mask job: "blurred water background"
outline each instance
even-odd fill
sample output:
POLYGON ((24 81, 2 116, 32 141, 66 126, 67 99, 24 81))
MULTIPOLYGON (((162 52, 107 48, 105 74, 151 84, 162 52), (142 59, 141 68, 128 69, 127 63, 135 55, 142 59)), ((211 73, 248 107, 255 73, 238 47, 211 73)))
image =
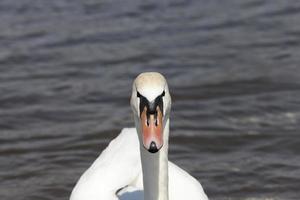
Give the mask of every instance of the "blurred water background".
POLYGON ((147 1, 101 0, 1 0, 0 6, 0 200, 64 200, 68 198, 72 189, 79 177, 90 165, 112 138, 118 134, 122 127, 134 126, 129 103, 132 81, 137 74, 144 71, 159 71, 167 77, 173 99, 170 147, 170 159, 199 179, 211 200, 291 200, 300 198, 300 99, 300 1, 233 0, 229 1, 202 0, 147 1))

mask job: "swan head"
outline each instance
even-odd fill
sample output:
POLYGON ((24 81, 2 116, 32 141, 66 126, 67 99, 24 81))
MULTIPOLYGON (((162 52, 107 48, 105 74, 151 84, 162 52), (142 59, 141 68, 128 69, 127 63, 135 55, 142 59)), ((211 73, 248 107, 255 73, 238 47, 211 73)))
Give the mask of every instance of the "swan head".
POLYGON ((170 110, 171 104, 171 98, 169 92, 168 86, 165 78, 160 73, 154 72, 145 72, 147 73, 142 73, 134 80, 133 85, 131 99, 131 106, 134 114, 136 125, 137 131, 139 135, 140 142, 144 147, 147 150, 151 153, 155 153, 159 151, 163 145, 165 137, 169 137, 163 135, 166 122, 169 117, 170 110))

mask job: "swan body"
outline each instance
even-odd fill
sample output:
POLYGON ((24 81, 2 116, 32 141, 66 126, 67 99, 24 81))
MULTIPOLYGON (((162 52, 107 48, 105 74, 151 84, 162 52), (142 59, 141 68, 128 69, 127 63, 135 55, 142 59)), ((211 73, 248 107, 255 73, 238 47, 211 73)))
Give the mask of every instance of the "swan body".
POLYGON ((169 93, 167 84, 163 76, 158 73, 141 73, 134 82, 131 100, 131 106, 134 114, 135 128, 124 128, 121 132, 108 146, 85 172, 78 181, 71 194, 70 200, 169 200, 181 200, 185 198, 191 200, 208 200, 200 183, 186 172, 168 160, 169 115, 171 100, 169 93))
MULTIPOLYGON (((135 128, 124 128, 121 132, 108 146, 87 170, 86 170, 77 183, 72 192, 70 200, 121 200, 143 200, 143 180, 141 166, 139 142, 135 128)), ((168 163, 169 175, 169 200, 181 200, 185 199, 194 200, 208 200, 199 182, 183 170, 173 163, 169 161, 168 163)))

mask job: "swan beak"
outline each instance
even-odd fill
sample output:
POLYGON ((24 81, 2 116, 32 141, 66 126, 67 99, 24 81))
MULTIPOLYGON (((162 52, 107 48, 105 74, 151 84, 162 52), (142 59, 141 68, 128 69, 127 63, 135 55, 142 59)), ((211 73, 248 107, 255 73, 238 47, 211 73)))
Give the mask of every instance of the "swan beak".
POLYGON ((160 110, 159 106, 157 106, 156 111, 154 114, 149 114, 147 111, 147 107, 143 107, 145 108, 141 114, 141 123, 143 138, 143 142, 144 148, 148 150, 150 153, 154 153, 158 152, 163 145, 163 138, 162 133, 163 135, 162 118, 162 113, 160 110))

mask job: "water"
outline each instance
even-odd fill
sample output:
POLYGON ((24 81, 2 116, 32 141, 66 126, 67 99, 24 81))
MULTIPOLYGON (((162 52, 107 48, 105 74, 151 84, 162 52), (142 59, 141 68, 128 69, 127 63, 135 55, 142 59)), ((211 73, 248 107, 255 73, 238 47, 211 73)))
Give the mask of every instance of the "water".
POLYGON ((2 0, 0 4, 0 132, 0 199, 30 200, 67 200, 78 178, 90 165, 112 138, 116 136, 122 127, 134 126, 129 103, 131 85, 135 76, 142 71, 159 71, 167 77, 173 99, 171 122, 170 159, 199 179, 211 200, 253 200, 291 200, 300 198, 300 139, 299 135, 300 127, 300 1, 266 1, 260 0, 230 1, 187 0, 177 1, 100 1, 94 0, 82 1, 2 0))

